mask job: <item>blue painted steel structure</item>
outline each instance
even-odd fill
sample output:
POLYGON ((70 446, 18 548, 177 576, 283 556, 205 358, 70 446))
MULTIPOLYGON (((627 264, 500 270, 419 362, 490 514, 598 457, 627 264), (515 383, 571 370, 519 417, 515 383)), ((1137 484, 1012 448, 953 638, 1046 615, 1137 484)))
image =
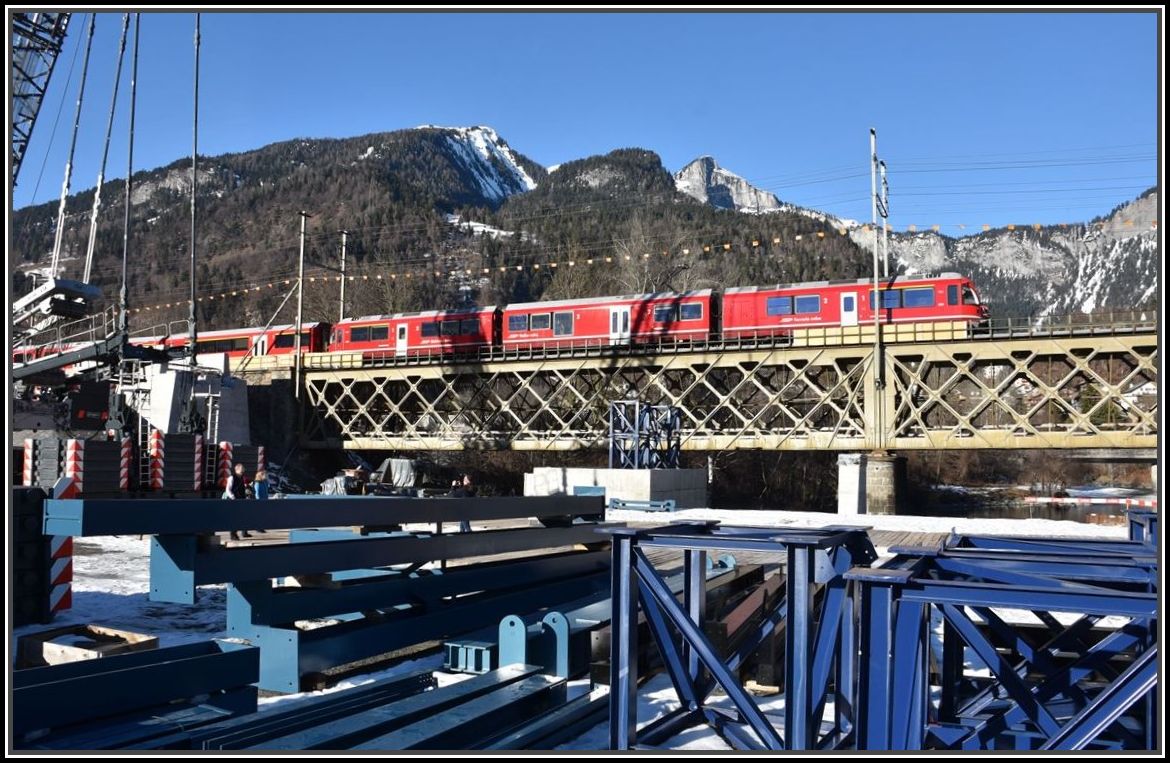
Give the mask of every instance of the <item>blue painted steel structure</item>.
POLYGON ((1159 527, 1158 512, 1154 511, 1130 509, 1128 513, 1129 519, 1129 540, 1141 542, 1154 546, 1158 546, 1158 533, 1159 527))
POLYGON ((852 732, 852 692, 854 660, 853 616, 846 571, 855 564, 869 564, 877 556, 863 528, 831 527, 815 530, 736 527, 719 527, 714 523, 683 523, 653 530, 607 530, 613 536, 610 743, 611 749, 630 749, 639 744, 654 745, 693 725, 706 723, 736 749, 824 749, 846 745, 852 732), (702 631, 705 598, 701 582, 707 552, 717 550, 771 552, 786 561, 784 595, 764 611, 762 620, 726 660, 720 656, 702 631), (639 729, 637 725, 637 613, 640 604, 682 707, 639 729), (782 628, 786 677, 784 728, 776 728, 742 687, 735 672, 746 659, 782 628), (684 575, 688 581, 681 606, 643 551, 650 546, 684 550, 684 575), (736 707, 733 713, 707 705, 707 700, 718 685, 736 707), (834 709, 830 725, 820 722, 831 699, 834 709))
POLYGON ((137 743, 172 730, 177 723, 189 725, 221 719, 228 714, 255 713, 259 657, 257 648, 218 640, 12 672, 12 696, 13 730, 18 745, 72 748, 84 744, 86 749, 107 749, 137 743))
POLYGON ((196 587, 203 584, 256 580, 360 568, 369 568, 489 555, 598 542, 593 523, 560 528, 511 529, 451 534, 417 534, 389 537, 368 537, 311 543, 298 543, 239 548, 208 548, 197 535, 158 535, 151 539, 151 600, 194 604, 196 587))
POLYGON ((854 569, 846 575, 860 587, 862 665, 858 697, 858 749, 1157 749, 1157 724, 1152 689, 1156 681, 1157 564, 1148 545, 1126 541, 1038 540, 957 535, 940 549, 896 549, 898 556, 876 569, 854 569), (941 647, 933 650, 931 632, 942 628, 941 647), (969 674, 968 667, 990 671, 990 679, 969 674), (1031 613, 1024 622, 1007 609, 1031 613), (937 663, 937 681, 931 681, 931 662, 937 663), (1097 627, 1105 617, 1115 619, 1107 628, 1097 627))
POLYGON ((349 526, 383 527, 396 524, 561 516, 600 517, 604 512, 604 499, 597 496, 549 496, 541 497, 425 498, 355 497, 325 497, 309 500, 249 502, 243 511, 238 504, 223 500, 175 499, 46 500, 45 505, 44 534, 52 535, 91 536, 129 534, 172 535, 192 535, 262 527, 272 529, 349 526))

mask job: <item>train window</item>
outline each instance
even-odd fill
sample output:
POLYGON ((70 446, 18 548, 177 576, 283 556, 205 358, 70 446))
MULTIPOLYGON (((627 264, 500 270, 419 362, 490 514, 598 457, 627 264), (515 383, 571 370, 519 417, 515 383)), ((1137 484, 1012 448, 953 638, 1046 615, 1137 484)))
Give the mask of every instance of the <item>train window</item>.
POLYGON ((550 313, 543 313, 541 314, 535 314, 531 315, 531 330, 542 330, 550 328, 550 313))
POLYGON ((959 305, 959 290, 958 285, 953 284, 947 286, 947 303, 950 305, 959 305))
POLYGON ((528 331, 528 320, 529 316, 525 314, 526 315, 510 315, 508 321, 508 329, 511 331, 528 331))
MULTIPOLYGON (((295 347, 296 341, 296 334, 291 332, 282 334, 276 336, 273 346, 277 348, 291 348, 295 347)), ((309 332, 302 332, 301 337, 302 348, 308 348, 310 341, 310 336, 309 332)))
POLYGON ((351 329, 350 334, 350 341, 355 342, 365 342, 370 340, 370 327, 356 327, 351 329))
POLYGON ((968 305, 975 305, 979 304, 978 298, 974 292, 970 287, 964 286, 963 289, 963 304, 968 305))
POLYGON ((677 320, 677 306, 673 305, 654 307, 654 323, 669 323, 677 320))
POLYGON ((425 338, 436 337, 440 335, 440 324, 433 322, 421 323, 421 336, 425 338))
POLYGON ((553 328, 555 336, 569 336, 573 334, 574 317, 572 312, 556 312, 553 317, 553 328))
POLYGON ((798 314, 811 314, 820 312, 820 296, 815 294, 811 295, 797 296, 795 299, 795 312, 798 314))
POLYGON ((766 305, 766 312, 768 316, 784 315, 788 315, 792 313, 792 298, 785 296, 783 297, 768 297, 766 305))
POLYGON ((474 335, 479 333, 479 322, 475 319, 463 319, 460 323, 460 334, 467 335, 474 335))
MULTIPOLYGON (((883 309, 887 309, 898 308, 902 306, 901 301, 901 290, 882 290, 882 305, 883 309)), ((874 305, 873 294, 872 289, 869 293, 870 310, 872 310, 874 305)))
MULTIPOLYGON (((241 350, 246 351, 250 349, 248 338, 238 338, 236 339, 230 340, 231 350, 241 350)), ((306 336, 305 342, 307 345, 307 333, 306 336)))
POLYGON ((703 305, 700 303, 690 303, 681 305, 681 318, 683 321, 694 320, 701 320, 703 316, 703 305))
POLYGON ((922 308, 934 306, 934 290, 930 287, 903 289, 903 306, 909 308, 922 308))
POLYGON ((447 320, 442 322, 441 327, 441 332, 443 336, 453 336, 459 334, 459 328, 460 324, 458 320, 447 320))
POLYGON ((379 326, 374 326, 370 327, 370 341, 384 341, 388 339, 389 333, 389 325, 381 325, 379 326))

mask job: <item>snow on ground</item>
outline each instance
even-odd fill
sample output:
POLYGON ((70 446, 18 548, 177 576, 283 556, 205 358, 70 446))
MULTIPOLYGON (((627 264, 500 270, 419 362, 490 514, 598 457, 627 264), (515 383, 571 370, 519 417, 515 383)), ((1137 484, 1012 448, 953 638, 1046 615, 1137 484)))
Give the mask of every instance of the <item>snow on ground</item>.
POLYGON ((715 520, 731 525, 808 528, 836 525, 867 527, 879 531, 974 534, 1037 537, 1093 537, 1123 539, 1129 537, 1126 526, 1102 526, 1069 521, 1034 519, 967 519, 963 518, 901 515, 894 516, 876 515, 842 516, 829 513, 768 510, 748 511, 697 509, 662 512, 611 509, 606 512, 606 520, 639 523, 648 522, 662 524, 691 520, 715 520))

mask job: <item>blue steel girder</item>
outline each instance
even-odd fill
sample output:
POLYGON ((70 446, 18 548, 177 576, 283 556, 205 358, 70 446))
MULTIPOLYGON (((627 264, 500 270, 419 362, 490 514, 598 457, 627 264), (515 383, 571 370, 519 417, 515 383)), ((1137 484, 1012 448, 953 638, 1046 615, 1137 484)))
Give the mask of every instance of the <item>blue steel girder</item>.
POLYGON ((896 558, 881 569, 855 569, 847 576, 859 583, 863 608, 862 655, 867 661, 861 675, 858 749, 917 749, 928 742, 956 749, 985 749, 1016 745, 1067 748, 1073 744, 1150 750, 1154 717, 1148 673, 1126 665, 1126 661, 1149 661, 1144 654, 1154 647, 1152 626, 1157 610, 1157 595, 1149 590, 1158 573, 1143 562, 1126 564, 1122 558, 1102 554, 1090 541, 1077 553, 1057 554, 1051 545, 1040 555, 1032 545, 1027 552, 986 551, 970 547, 896 558), (932 609, 942 615, 943 640, 939 670, 941 693, 936 713, 926 696, 928 670, 926 623, 932 609), (1005 608, 1033 613, 1048 632, 1040 643, 1012 627, 1001 613, 1005 608), (990 669, 992 683, 970 693, 963 677, 964 648, 990 669), (1094 643, 1090 631, 1104 617, 1123 617, 1127 623, 1094 643), (1116 722, 1136 704, 1146 717, 1144 736, 1129 726, 1136 721, 1116 722), (1053 611, 1080 615, 1070 624, 1055 617, 1053 611), (1118 585, 1139 590, 1116 590, 1118 585))
MULTIPOLYGON (((852 733, 853 635, 852 607, 844 574, 853 564, 870 562, 877 556, 863 529, 832 527, 815 530, 777 530, 769 528, 719 527, 714 523, 681 523, 667 527, 639 531, 615 530, 615 577, 619 571, 618 543, 628 543, 643 610, 682 706, 637 732, 645 744, 655 744, 696 723, 706 723, 736 749, 825 749, 847 741, 852 733), (729 656, 721 660, 701 630, 693 608, 680 606, 664 585, 643 551, 644 547, 685 549, 687 555, 719 549, 767 551, 787 559, 784 593, 763 609, 759 621, 747 631, 729 656), (786 711, 783 737, 739 685, 736 674, 743 662, 784 625, 786 711), (707 698, 718 685, 736 706, 733 713, 706 706, 707 698), (823 729, 822 716, 830 698, 835 702, 835 722, 823 729), (699 662, 702 670, 695 671, 687 656, 699 662)), ((632 727, 625 741, 630 746, 636 723, 615 703, 612 730, 632 727)), ((615 677, 628 666, 611 664, 615 677)))
POLYGON ((889 345, 884 352, 886 388, 878 390, 871 346, 695 348, 658 353, 652 347, 628 354, 502 359, 454 358, 442 363, 397 366, 339 365, 329 356, 306 357, 306 399, 312 413, 303 439, 314 448, 451 450, 489 447, 524 450, 564 450, 607 447, 611 400, 633 397, 680 410, 678 437, 683 450, 725 450, 730 448, 858 451, 878 446, 891 449, 1150 448, 1157 447, 1158 340, 1151 329, 1120 335, 1009 337, 992 341, 944 341, 889 345))

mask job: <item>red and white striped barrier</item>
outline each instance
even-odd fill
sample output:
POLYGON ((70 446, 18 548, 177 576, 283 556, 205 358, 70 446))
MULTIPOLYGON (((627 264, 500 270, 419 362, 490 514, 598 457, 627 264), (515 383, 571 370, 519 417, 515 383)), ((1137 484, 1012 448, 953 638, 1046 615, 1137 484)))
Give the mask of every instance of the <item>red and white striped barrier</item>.
POLYGON ((35 444, 33 438, 26 438, 23 443, 23 459, 22 482, 24 486, 31 487, 33 483, 35 444))
POLYGON ((198 492, 202 487, 202 473, 204 461, 204 437, 200 434, 196 434, 194 440, 194 474, 193 489, 198 492))
POLYGON ((1158 499, 1111 498, 1107 497, 1024 497, 1023 502, 1031 504, 1103 505, 1119 505, 1138 508, 1158 508, 1158 499))
MULTIPOLYGON (((72 536, 51 536, 47 539, 49 546, 49 607, 51 614, 71 607, 71 597, 73 542, 72 536)), ((59 479, 54 485, 52 493, 54 498, 63 499, 79 498, 80 494, 79 483, 73 478, 67 476, 59 479)))
POLYGON ((232 472, 232 467, 233 447, 231 443, 223 440, 219 445, 218 468, 217 472, 218 480, 218 486, 222 489, 226 489, 227 484, 232 472))
POLYGON ((165 436, 160 430, 154 429, 150 435, 149 471, 150 477, 150 488, 161 490, 165 483, 165 436))
POLYGON ((129 490, 130 484, 130 473, 132 461, 132 441, 130 437, 122 437, 120 444, 119 487, 123 490, 129 490))
POLYGON ((84 492, 84 451, 85 441, 78 439, 68 439, 66 443, 64 470, 64 476, 74 480, 76 489, 79 495, 84 492))
POLYGON ((266 470, 266 460, 265 449, 263 445, 257 446, 257 471, 266 470))

